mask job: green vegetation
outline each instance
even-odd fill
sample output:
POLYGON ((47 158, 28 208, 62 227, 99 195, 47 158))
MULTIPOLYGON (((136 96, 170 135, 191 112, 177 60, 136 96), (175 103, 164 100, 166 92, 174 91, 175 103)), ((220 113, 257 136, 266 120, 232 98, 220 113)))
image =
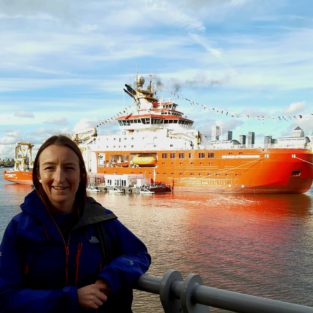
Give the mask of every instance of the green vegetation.
POLYGON ((14 165, 14 159, 11 159, 7 158, 5 159, 0 159, 0 167, 13 167, 14 165))

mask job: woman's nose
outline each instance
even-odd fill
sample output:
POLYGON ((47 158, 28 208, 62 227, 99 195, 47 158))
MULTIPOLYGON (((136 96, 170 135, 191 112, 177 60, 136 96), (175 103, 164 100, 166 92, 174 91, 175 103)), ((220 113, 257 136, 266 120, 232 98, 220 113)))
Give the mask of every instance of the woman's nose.
POLYGON ((63 169, 61 167, 57 167, 55 172, 54 175, 54 180, 58 182, 62 182, 64 180, 65 176, 64 174, 65 174, 63 169))

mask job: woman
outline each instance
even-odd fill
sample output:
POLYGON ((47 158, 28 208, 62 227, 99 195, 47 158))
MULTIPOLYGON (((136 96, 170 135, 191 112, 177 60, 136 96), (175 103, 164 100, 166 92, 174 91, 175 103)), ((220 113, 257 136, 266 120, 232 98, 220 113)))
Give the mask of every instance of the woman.
POLYGON ((140 276, 147 271, 151 261, 145 245, 123 225, 119 222, 114 214, 86 195, 87 175, 82 155, 76 144, 65 135, 51 136, 39 149, 34 162, 33 175, 33 182, 35 189, 26 196, 24 202, 21 206, 22 212, 15 216, 8 225, 1 243, 0 260, 0 304, 1 312, 53 313, 90 312, 131 312, 132 288, 140 276))

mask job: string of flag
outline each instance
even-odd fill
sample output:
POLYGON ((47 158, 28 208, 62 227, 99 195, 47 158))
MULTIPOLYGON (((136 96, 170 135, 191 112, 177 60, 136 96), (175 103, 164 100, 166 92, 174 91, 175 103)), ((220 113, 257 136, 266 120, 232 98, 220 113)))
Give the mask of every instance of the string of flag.
MULTIPOLYGON (((191 106, 195 107, 200 108, 204 111, 209 111, 226 116, 226 117, 243 119, 272 120, 286 121, 295 120, 304 120, 313 118, 313 113, 309 114, 284 114, 270 115, 264 114, 242 113, 238 113, 232 112, 226 109, 223 109, 205 104, 201 104, 195 101, 185 97, 176 94, 173 97, 179 100, 184 100, 188 102, 191 106)), ((96 126, 97 128, 104 125, 108 125, 114 123, 116 123, 116 119, 121 116, 126 115, 133 113, 136 109, 135 103, 130 105, 122 109, 117 113, 113 116, 104 120, 100 121, 96 126)))
POLYGON ((108 125, 114 123, 115 123, 117 118, 126 114, 129 114, 133 112, 135 107, 134 108, 134 104, 132 104, 124 108, 116 114, 113 116, 111 116, 111 117, 99 122, 98 123, 96 126, 97 128, 103 125, 108 125))
POLYGON ((173 96, 178 99, 182 99, 188 102, 192 106, 198 107, 205 111, 209 111, 233 118, 255 119, 260 120, 270 120, 268 119, 277 120, 282 120, 280 121, 286 120, 286 121, 295 119, 299 120, 304 119, 309 119, 313 118, 313 113, 307 114, 280 114, 274 115, 262 114, 244 113, 240 113, 230 112, 229 110, 207 105, 205 104, 201 104, 195 101, 182 96, 176 94, 176 95, 173 96))

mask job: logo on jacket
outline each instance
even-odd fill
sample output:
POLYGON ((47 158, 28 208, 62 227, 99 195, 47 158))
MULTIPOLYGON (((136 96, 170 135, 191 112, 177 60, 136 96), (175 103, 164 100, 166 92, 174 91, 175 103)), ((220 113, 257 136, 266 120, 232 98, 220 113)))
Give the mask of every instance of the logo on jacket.
POLYGON ((95 244, 95 243, 99 243, 99 241, 97 237, 93 236, 91 236, 91 239, 90 237, 89 242, 95 244))

